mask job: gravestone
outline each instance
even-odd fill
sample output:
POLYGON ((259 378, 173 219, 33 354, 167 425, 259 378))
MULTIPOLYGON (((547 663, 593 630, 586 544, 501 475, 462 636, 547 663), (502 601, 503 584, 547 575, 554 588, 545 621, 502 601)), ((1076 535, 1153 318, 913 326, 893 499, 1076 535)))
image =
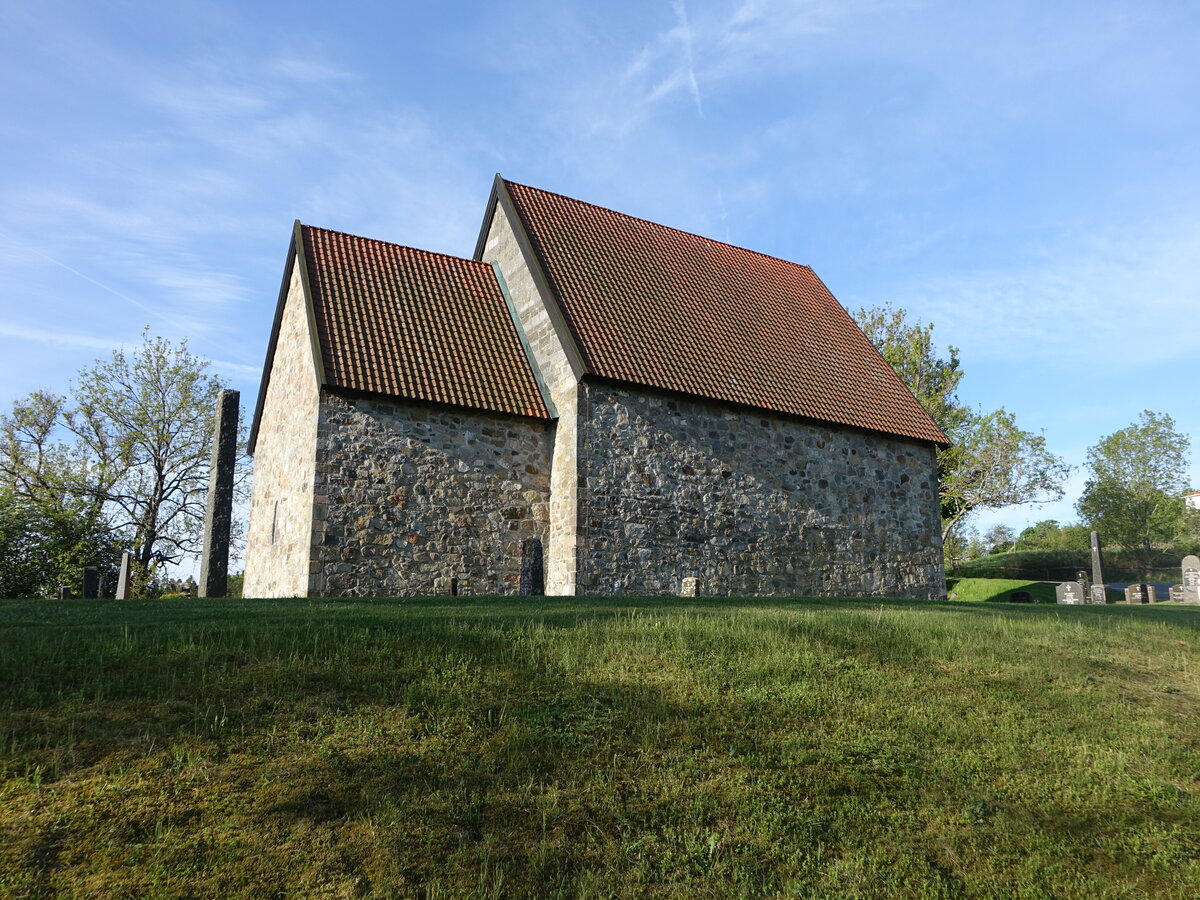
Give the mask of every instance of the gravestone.
POLYGON ((1078 605, 1086 602, 1087 595, 1084 591, 1081 585, 1077 582, 1067 582, 1059 584, 1056 588, 1056 602, 1060 604, 1078 605))
POLYGON ((542 542, 539 538, 530 538, 523 541, 519 591, 522 596, 541 596, 545 594, 544 577, 544 558, 542 542))
POLYGON ((1033 596, 1031 592, 1024 590, 1019 590, 1011 593, 1009 597, 1009 602, 1018 603, 1033 603, 1033 596))
POLYGON ((115 599, 127 600, 130 596, 130 554, 127 552, 123 552, 119 572, 115 599))
POLYGON ((1092 583, 1090 595, 1092 604, 1106 604, 1107 598, 1102 569, 1102 552, 1100 538, 1097 530, 1090 533, 1092 561, 1092 583))
POLYGON ((1175 585, 1171 585, 1168 589, 1168 595, 1171 602, 1184 602, 1184 587, 1181 583, 1175 585))
POLYGON ((1084 571, 1081 570, 1077 572, 1076 581, 1080 588, 1084 597, 1088 597, 1090 594, 1090 588, 1088 574, 1084 571))
POLYGON ((1153 588, 1149 585, 1141 583, 1127 585, 1124 591, 1125 595, 1125 599, 1128 604, 1142 604, 1149 603, 1153 593, 1153 588))
POLYGON ((206 506, 204 547, 201 558, 200 580, 197 593, 199 597, 226 597, 228 590, 228 569, 238 425, 239 391, 223 389, 217 399, 213 449, 211 458, 209 487, 206 506))
POLYGON ((696 597, 698 594, 698 578, 695 576, 684 576, 681 581, 681 588, 680 595, 686 597, 696 597))
POLYGON ((66 600, 71 599, 70 588, 66 585, 58 585, 58 600, 66 600))
POLYGON ((99 595, 99 575, 97 567, 86 567, 83 569, 82 588, 82 594, 85 599, 96 599, 99 595))
POLYGON ((1181 564, 1182 572, 1183 598, 1184 602, 1200 603, 1200 557, 1189 555, 1183 559, 1181 564))

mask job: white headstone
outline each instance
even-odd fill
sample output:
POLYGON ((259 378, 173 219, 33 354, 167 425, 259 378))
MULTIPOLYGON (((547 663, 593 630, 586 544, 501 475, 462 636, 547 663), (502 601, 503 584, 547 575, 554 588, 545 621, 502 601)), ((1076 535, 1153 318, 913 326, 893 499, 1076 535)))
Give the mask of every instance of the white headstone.
POLYGON ((1181 564, 1182 572, 1183 598, 1185 602, 1200 603, 1200 557, 1189 555, 1183 559, 1181 564))
POLYGON ((120 567, 117 587, 116 592, 116 599, 129 599, 131 589, 130 580, 130 554, 123 551, 120 567))

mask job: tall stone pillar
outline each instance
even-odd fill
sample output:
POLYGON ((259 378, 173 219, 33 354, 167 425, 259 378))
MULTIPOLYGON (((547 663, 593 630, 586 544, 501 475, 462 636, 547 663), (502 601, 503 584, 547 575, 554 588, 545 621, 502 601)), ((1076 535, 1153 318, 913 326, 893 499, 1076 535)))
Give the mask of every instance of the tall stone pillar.
POLYGON ((1102 567, 1103 567, 1101 542, 1098 532, 1092 531, 1090 535, 1092 559, 1092 602, 1098 604, 1105 604, 1107 600, 1106 586, 1103 577, 1102 567))
POLYGON ((226 389, 221 391, 217 402, 213 449, 205 521, 205 534, 199 583, 197 593, 199 597, 227 597, 227 586, 234 476, 236 462, 237 432, 240 396, 238 391, 226 389))

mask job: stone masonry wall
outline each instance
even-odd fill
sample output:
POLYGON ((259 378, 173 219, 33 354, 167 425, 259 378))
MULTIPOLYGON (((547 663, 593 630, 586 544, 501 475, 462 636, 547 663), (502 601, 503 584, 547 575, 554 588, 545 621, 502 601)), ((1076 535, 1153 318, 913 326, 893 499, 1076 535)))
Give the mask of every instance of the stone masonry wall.
POLYGON ((518 589, 522 540, 532 537, 546 539, 549 512, 551 436, 553 423, 479 411, 399 401, 351 397, 324 390, 321 395, 310 591, 315 596, 410 596, 449 592, 449 578, 457 578, 462 593, 513 594, 518 589))
POLYGON ((863 595, 945 598, 934 448, 930 444, 811 423, 707 401, 588 381, 580 384, 580 533, 586 550, 580 561, 580 594, 679 594, 684 577, 695 577, 700 595, 863 595))
POLYGON ((245 567, 244 596, 257 598, 307 596, 312 523, 313 467, 316 453, 318 386, 300 275, 298 264, 292 271, 270 377, 260 419, 254 464, 245 567))
POLYGON ((501 205, 497 203, 485 245, 483 260, 499 265, 529 344, 557 410, 558 420, 553 448, 549 532, 545 550, 547 595, 573 595, 576 591, 578 546, 576 507, 578 437, 576 427, 577 381, 547 311, 552 299, 541 296, 519 243, 501 205))

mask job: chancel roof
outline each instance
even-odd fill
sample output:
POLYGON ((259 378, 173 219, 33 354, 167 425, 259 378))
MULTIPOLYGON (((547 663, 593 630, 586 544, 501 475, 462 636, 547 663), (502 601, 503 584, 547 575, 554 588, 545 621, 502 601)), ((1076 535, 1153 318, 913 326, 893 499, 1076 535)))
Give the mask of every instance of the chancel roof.
POLYGON ((249 442, 252 453, 271 370, 293 262, 300 261, 307 315, 315 335, 313 350, 321 386, 540 418, 551 418, 537 378, 492 265, 301 224, 296 222, 249 442))
POLYGON ((589 373, 637 385, 665 389, 845 425, 945 444, 945 435, 810 268, 497 177, 496 193, 506 192, 589 373))
POLYGON ((492 265, 319 228, 302 225, 304 252, 311 289, 313 311, 326 383, 334 387, 535 417, 549 417, 534 373, 492 265))

